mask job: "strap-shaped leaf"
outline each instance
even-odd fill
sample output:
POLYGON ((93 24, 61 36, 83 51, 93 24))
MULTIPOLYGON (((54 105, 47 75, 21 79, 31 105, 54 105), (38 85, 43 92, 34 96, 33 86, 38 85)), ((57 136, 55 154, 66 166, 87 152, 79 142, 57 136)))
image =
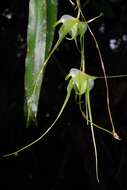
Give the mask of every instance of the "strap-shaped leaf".
POLYGON ((57 15, 57 0, 46 0, 47 6, 47 27, 46 42, 46 48, 45 55, 46 59, 47 57, 52 45, 54 34, 54 24, 56 23, 57 15))
POLYGON ((54 28, 53 26, 56 21, 57 11, 57 0, 30 0, 29 7, 29 19, 28 23, 27 42, 27 52, 25 66, 25 88, 26 108, 25 106, 27 113, 27 123, 28 125, 33 119, 35 122, 37 113, 38 108, 38 104, 41 85, 43 76, 43 72, 41 72, 41 76, 40 76, 38 81, 37 76, 47 55, 50 50, 52 44, 54 32, 54 28), (36 87, 35 89, 34 87, 36 82, 37 82, 36 87))

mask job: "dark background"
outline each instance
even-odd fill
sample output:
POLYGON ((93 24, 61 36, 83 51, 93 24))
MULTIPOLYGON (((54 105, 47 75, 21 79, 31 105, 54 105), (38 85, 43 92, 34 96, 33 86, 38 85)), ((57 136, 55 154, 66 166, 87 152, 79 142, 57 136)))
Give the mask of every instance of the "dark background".
MULTIPOLYGON (((26 41, 29 0, 18 0, 6 1, 1 3, 0 10, 0 101, 0 163, 0 183, 1 189, 24 188, 29 188, 50 190, 79 189, 87 189, 96 190, 96 189, 107 190, 114 189, 127 190, 127 97, 127 78, 108 79, 110 94, 110 103, 115 126, 118 133, 122 140, 118 141, 114 139, 109 135, 96 129, 95 130, 98 151, 99 167, 100 184, 97 184, 95 173, 95 165, 94 152, 91 135, 90 128, 86 126, 86 123, 81 116, 73 94, 64 112, 54 128, 42 141, 21 153, 16 157, 2 158, 2 155, 15 150, 30 142, 40 136, 48 127, 56 117, 64 100, 66 93, 66 83, 64 79, 71 67, 78 67, 80 58, 73 42, 64 41, 55 53, 49 63, 47 67, 40 97, 38 116, 38 127, 33 124, 27 129, 25 127, 25 120, 23 111, 24 95, 24 69, 26 50, 26 41)), ((127 5, 127 1, 123 0, 91 0, 85 8, 86 1, 81 1, 83 12, 88 20, 103 12, 104 16, 90 24, 93 31, 96 36, 99 43, 107 73, 106 75, 127 74, 127 5)), ((94 89, 91 93, 93 120, 102 126, 109 129, 111 128, 108 116, 106 104, 106 93, 104 79, 98 79, 95 83, 94 89)), ((103 75, 96 48, 89 33, 87 31, 85 44, 86 66, 87 73, 99 76, 103 75)), ((58 18, 64 14, 71 14, 75 17, 76 13, 68 0, 59 1, 58 18)), ((59 36, 56 31, 55 40, 59 36)))

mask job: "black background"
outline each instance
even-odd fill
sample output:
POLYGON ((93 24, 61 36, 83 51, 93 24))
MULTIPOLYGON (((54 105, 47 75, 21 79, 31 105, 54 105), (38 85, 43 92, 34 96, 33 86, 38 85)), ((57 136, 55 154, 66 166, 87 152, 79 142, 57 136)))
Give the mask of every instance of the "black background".
MULTIPOLYGON (((118 141, 114 139, 109 135, 96 129, 95 130, 98 151, 99 167, 100 184, 97 183, 95 173, 95 166, 94 151, 91 136, 90 128, 87 126, 80 113, 73 94, 64 112, 54 128, 42 141, 21 153, 16 157, 3 158, 2 155, 17 149, 37 138, 50 125, 57 115, 64 100, 66 93, 66 83, 64 79, 66 75, 72 67, 78 67, 80 58, 73 42, 64 41, 53 56, 48 65, 42 87, 39 106, 38 117, 38 127, 33 124, 27 130, 25 127, 25 121, 23 109, 24 99, 24 73, 26 49, 27 19, 28 21, 28 7, 29 1, 21 0, 14 0, 10 1, 3 1, 0 7, 0 101, 0 160, 0 181, 1 189, 24 188, 29 188, 51 190, 62 189, 89 189, 93 190, 98 189, 104 190, 111 189, 127 190, 127 107, 127 78, 108 79, 110 94, 110 102, 112 114, 117 131, 122 140, 118 141)), ((87 19, 93 18, 103 12, 104 16, 90 24, 91 27, 98 40, 102 54, 106 70, 108 75, 123 74, 127 74, 127 2, 123 0, 100 0, 96 1, 92 0, 86 7, 84 5, 85 1, 81 1, 83 8, 83 12, 87 19), (111 49, 110 44, 112 39, 116 40, 117 48, 111 49)), ((95 83, 95 87, 91 94, 92 108, 93 118, 95 122, 106 128, 111 129, 106 106, 106 94, 105 85, 103 79, 98 79, 95 83)), ((85 44, 86 66, 87 73, 99 76, 103 75, 96 48, 89 33, 87 31, 85 44)), ((65 14, 70 14, 74 16, 77 14, 68 0, 63 1, 59 1, 58 18, 65 14)), ((59 36, 56 31, 55 40, 59 36)))

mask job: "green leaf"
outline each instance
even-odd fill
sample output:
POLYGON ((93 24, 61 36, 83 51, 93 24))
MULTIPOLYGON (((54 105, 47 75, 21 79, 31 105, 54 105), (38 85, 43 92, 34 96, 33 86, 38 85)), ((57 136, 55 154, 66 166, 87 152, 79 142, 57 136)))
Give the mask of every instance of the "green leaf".
POLYGON ((53 26, 56 21, 57 9, 57 0, 51 1, 53 0, 30 0, 29 7, 29 19, 28 23, 27 42, 27 52, 25 64, 25 92, 26 104, 25 106, 27 114, 27 126, 32 120, 35 121, 36 119, 38 107, 38 104, 41 86, 43 76, 43 72, 42 71, 39 77, 39 80, 37 80, 37 77, 40 70, 41 69, 47 55, 50 50, 52 44, 54 32, 54 28, 53 26), (35 82, 36 84, 36 89, 35 86, 35 82))
POLYGON ((54 34, 54 25, 56 21, 57 17, 57 0, 48 0, 46 1, 47 5, 47 30, 46 41, 46 45, 45 58, 47 58, 47 57, 52 45, 54 34))

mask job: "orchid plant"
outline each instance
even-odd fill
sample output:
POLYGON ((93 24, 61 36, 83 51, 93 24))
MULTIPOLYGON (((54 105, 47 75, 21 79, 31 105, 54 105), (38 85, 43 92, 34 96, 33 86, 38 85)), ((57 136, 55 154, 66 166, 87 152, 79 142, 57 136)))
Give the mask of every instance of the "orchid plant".
MULTIPOLYGON (((48 62, 52 55, 64 39, 69 40, 74 40, 76 47, 80 53, 80 59, 79 68, 71 68, 65 79, 68 81, 67 89, 67 93, 65 99, 61 108, 55 120, 49 127, 40 137, 29 144, 11 153, 4 155, 6 157, 12 155, 16 155, 20 152, 26 149, 39 141, 49 132, 56 123, 60 117, 64 110, 65 106, 66 106, 71 95, 72 90, 74 91, 76 98, 79 102, 79 108, 83 117, 87 121, 87 125, 90 126, 91 130, 95 156, 96 176, 98 182, 99 182, 98 163, 98 157, 95 137, 94 132, 94 126, 105 132, 112 135, 115 139, 120 140, 120 138, 116 132, 114 125, 110 108, 109 96, 109 92, 108 87, 107 78, 119 77, 121 76, 106 76, 105 68, 98 43, 88 23, 90 23, 99 18, 102 14, 92 19, 87 21, 84 16, 81 9, 80 0, 76 0, 75 3, 73 1, 69 0, 72 5, 74 6, 77 11, 77 15, 75 18, 71 15, 63 15, 59 20, 55 22, 56 18, 56 13, 53 18, 53 22, 49 25, 47 27, 49 33, 47 34, 45 30, 45 35, 43 35, 43 39, 40 37, 42 33, 42 28, 45 29, 44 20, 40 29, 40 24, 45 16, 48 15, 48 22, 51 22, 51 14, 48 14, 50 10, 46 10, 46 0, 44 5, 45 9, 43 11, 45 14, 39 16, 39 13, 37 14, 36 10, 39 12, 44 8, 40 7, 38 0, 30 0, 30 5, 28 35, 28 50, 26 58, 25 88, 26 95, 27 117, 27 127, 32 120, 36 121, 37 112, 38 108, 38 101, 42 79, 44 76, 44 72, 48 63, 48 62), (110 122, 112 127, 111 131, 108 130, 94 123, 92 118, 92 114, 90 97, 90 93, 94 86, 94 81, 98 78, 104 78, 106 87, 107 95, 107 104, 110 122), (86 65, 84 45, 84 40, 88 40, 84 36, 87 31, 89 31, 96 45, 102 69, 104 76, 102 77, 92 76, 86 72, 86 65), (60 25, 58 33, 59 33, 58 39, 55 44, 51 50, 51 44, 46 41, 48 37, 52 42, 53 38, 53 33, 51 31, 56 27, 60 25), (82 97, 85 101, 85 112, 83 111, 81 102, 82 97), (42 57, 42 49, 45 53, 42 57), (37 53, 38 49, 41 51, 39 54, 37 53), (38 1, 38 4, 34 3, 38 1), (52 36, 50 39, 49 36, 52 36), (36 33, 36 35, 33 34, 36 33)), ((56 10, 57 5, 57 1, 52 1, 48 0, 48 5, 52 10, 56 10)))

